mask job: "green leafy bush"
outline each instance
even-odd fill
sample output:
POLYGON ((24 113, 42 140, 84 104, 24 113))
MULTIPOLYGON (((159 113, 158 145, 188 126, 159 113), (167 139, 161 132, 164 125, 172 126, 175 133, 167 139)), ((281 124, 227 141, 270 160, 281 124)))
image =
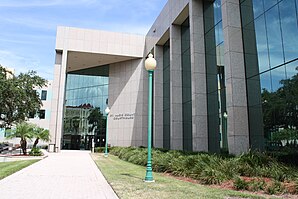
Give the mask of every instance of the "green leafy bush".
POLYGON ((105 151, 105 147, 95 147, 94 152, 97 153, 103 153, 105 151))
POLYGON ((204 184, 219 184, 223 182, 226 178, 226 176, 221 172, 217 170, 210 167, 208 167, 201 172, 199 180, 204 184))
POLYGON ((277 141, 285 140, 289 141, 290 140, 294 140, 298 139, 298 130, 294 129, 282 129, 284 130, 273 132, 272 135, 272 140, 277 141))
POLYGON ((268 184, 266 188, 265 187, 265 192, 272 195, 272 194, 281 193, 285 192, 285 187, 280 183, 282 182, 275 181, 273 182, 268 184))
POLYGON ((238 190, 247 190, 249 186, 249 183, 245 181, 246 180, 239 178, 241 177, 236 177, 233 182, 234 186, 235 189, 238 190))
POLYGON ((32 148, 30 152, 29 153, 30 156, 42 156, 43 154, 39 148, 32 148))
MULTIPOLYGON (((253 177, 251 178, 265 177, 273 179, 278 182, 283 182, 298 179, 298 173, 297 168, 286 166, 264 153, 252 151, 250 151, 237 157, 229 156, 222 156, 213 154, 177 151, 173 150, 156 149, 152 149, 152 170, 158 172, 166 172, 178 176, 189 177, 200 181, 205 184, 219 184, 228 180, 233 180, 237 189, 243 188, 251 190, 265 190, 265 186, 263 180, 255 180, 244 182, 239 176, 253 177)), ((112 154, 117 156, 121 159, 136 164, 146 166, 147 162, 147 148, 129 147, 111 147, 109 151, 112 154)), ((268 192, 272 192, 272 189, 277 190, 277 188, 267 187, 268 192)))
POLYGON ((249 185, 248 190, 252 191, 256 192, 254 191, 264 190, 265 188, 266 183, 265 182, 263 179, 256 179, 258 180, 254 180, 250 182, 249 181, 249 185))

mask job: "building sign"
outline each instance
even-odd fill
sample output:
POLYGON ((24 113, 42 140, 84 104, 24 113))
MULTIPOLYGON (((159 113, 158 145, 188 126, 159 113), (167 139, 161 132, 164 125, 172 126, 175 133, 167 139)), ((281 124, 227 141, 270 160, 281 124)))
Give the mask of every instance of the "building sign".
POLYGON ((134 119, 134 117, 135 113, 121 113, 117 114, 110 114, 110 117, 114 120, 127 120, 134 119))

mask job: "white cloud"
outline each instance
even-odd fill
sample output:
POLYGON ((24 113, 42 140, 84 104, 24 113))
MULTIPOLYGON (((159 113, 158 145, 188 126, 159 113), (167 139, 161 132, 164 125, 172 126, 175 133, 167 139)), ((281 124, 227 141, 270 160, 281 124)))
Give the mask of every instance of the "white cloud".
POLYGON ((53 66, 42 66, 40 60, 33 58, 35 57, 26 56, 22 56, 11 51, 5 50, 0 50, 0 64, 5 67, 14 68, 16 72, 16 74, 27 72, 30 70, 34 70, 37 71, 38 75, 39 75, 47 79, 52 79, 53 73, 53 66))
POLYGON ((57 6, 68 5, 87 4, 91 4, 96 2, 96 0, 70 0, 72 1, 66 0, 33 0, 29 1, 17 0, 2 0, 0 3, 0 7, 14 7, 18 8, 23 7, 42 7, 57 6))
POLYGON ((21 40, 10 39, 6 39, 2 37, 0 37, 0 42, 16 43, 21 44, 33 44, 38 42, 29 41, 21 40))
POLYGON ((45 23, 45 20, 32 17, 24 16, 12 16, 6 17, 2 15, 3 16, 0 16, 1 21, 10 24, 22 25, 28 27, 32 28, 36 28, 44 30, 56 30, 56 23, 53 23, 48 20, 45 23))
POLYGON ((22 72, 26 72, 29 70, 36 70, 42 76, 48 78, 52 78, 53 74, 53 68, 54 56, 55 34, 57 25, 106 30, 120 32, 126 32, 145 35, 157 16, 166 0, 148 0, 144 1, 138 0, 42 0, 0 0, 0 9, 1 13, 0 18, 1 23, 0 28, 5 29, 0 35, 0 64, 17 69, 17 73, 22 72))

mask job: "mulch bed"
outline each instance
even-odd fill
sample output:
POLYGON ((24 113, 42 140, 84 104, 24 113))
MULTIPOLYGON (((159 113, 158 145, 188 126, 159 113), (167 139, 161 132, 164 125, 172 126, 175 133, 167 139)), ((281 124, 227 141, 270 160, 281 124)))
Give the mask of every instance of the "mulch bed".
MULTIPOLYGON (((260 195, 266 198, 268 197, 269 198, 273 196, 271 195, 270 195, 261 190, 257 191, 237 190, 235 189, 234 185, 233 180, 230 180, 223 182, 219 185, 205 185, 211 187, 223 189, 238 191, 245 193, 252 193, 260 195)), ((296 187, 297 185, 293 182, 282 182, 283 186, 287 189, 289 193, 285 194, 275 195, 274 196, 279 198, 298 199, 298 195, 296 194, 290 194, 292 193, 296 193, 296 187)), ((190 178, 187 177, 175 176, 169 173, 164 173, 163 175, 172 177, 179 180, 187 182, 190 182, 195 184, 199 184, 204 185, 198 180, 197 180, 190 178)), ((273 180, 269 178, 251 177, 241 177, 241 179, 247 181, 245 182, 258 181, 262 181, 262 180, 267 184, 273 183, 273 180)))

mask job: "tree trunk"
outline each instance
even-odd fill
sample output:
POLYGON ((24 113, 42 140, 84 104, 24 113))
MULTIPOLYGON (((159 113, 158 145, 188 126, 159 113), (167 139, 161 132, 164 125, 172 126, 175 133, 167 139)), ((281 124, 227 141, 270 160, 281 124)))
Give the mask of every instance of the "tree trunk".
POLYGON ((37 137, 33 145, 33 148, 37 148, 36 147, 39 141, 39 137, 38 139, 37 137))
POLYGON ((20 144, 21 144, 21 148, 23 152, 23 155, 26 155, 28 153, 26 151, 27 147, 27 143, 25 139, 21 139, 20 144))

